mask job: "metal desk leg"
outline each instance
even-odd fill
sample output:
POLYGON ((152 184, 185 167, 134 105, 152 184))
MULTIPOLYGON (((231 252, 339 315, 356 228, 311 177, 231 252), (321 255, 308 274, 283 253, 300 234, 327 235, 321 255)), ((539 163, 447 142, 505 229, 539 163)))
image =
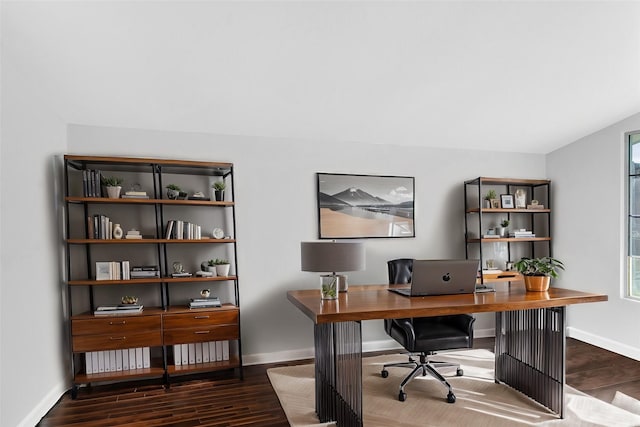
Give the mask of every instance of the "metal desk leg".
POLYGON ((566 342, 565 335, 565 306, 517 311, 501 312, 496 313, 496 339, 495 378, 496 382, 502 382, 525 394, 564 418, 565 351, 566 342))
POLYGON ((316 412, 321 422, 336 421, 337 426, 363 427, 362 408, 362 356, 361 323, 358 321, 333 323, 314 324, 315 354, 316 412))

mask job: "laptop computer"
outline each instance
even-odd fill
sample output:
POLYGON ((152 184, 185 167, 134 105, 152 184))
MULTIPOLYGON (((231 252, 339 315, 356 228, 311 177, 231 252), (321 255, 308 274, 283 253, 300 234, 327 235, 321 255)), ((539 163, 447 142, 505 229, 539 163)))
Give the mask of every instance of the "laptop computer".
POLYGON ((411 287, 408 289, 389 289, 390 291, 407 296, 423 296, 457 294, 470 294, 475 292, 477 275, 479 270, 479 260, 475 259, 463 259, 459 260, 414 260, 413 263, 411 287))

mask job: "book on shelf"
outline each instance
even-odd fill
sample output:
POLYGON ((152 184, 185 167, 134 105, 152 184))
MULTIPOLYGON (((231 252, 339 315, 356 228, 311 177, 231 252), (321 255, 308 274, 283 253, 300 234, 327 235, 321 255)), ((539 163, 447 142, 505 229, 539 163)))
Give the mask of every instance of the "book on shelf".
POLYGON ((482 236, 484 239, 495 238, 500 238, 501 236, 497 234, 486 234, 482 236))
POLYGON ((196 276, 201 277, 213 277, 216 275, 212 272, 208 271, 202 271, 200 270, 195 273, 196 276))
POLYGON ((211 297, 205 298, 194 298, 190 299, 190 302, 206 302, 215 301, 219 301, 219 298, 215 296, 211 297))
POLYGON ((193 301, 189 303, 189 308, 204 308, 221 307, 222 305, 220 301, 218 300, 210 300, 212 301, 200 302, 193 302, 193 301))
POLYGON ((160 276, 160 272, 158 271, 131 271, 130 274, 130 278, 134 279, 137 278, 159 278, 160 276))
POLYGON ((125 315, 139 313, 143 311, 143 305, 117 305, 115 306, 101 306, 97 307, 94 311, 94 315, 125 315))
POLYGON ((159 266, 155 265, 148 265, 146 266, 135 266, 131 267, 131 271, 159 271, 159 266))
POLYGON ((171 277, 175 278, 186 277, 191 277, 192 275, 192 273, 184 272, 180 273, 173 273, 172 272, 171 277))

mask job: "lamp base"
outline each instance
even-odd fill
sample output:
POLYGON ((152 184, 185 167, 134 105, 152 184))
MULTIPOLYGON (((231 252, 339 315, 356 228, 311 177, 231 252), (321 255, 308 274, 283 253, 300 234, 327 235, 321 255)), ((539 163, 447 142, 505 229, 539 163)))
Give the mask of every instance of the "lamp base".
POLYGON ((336 275, 338 287, 338 291, 341 292, 347 292, 348 288, 347 276, 345 275, 336 275))

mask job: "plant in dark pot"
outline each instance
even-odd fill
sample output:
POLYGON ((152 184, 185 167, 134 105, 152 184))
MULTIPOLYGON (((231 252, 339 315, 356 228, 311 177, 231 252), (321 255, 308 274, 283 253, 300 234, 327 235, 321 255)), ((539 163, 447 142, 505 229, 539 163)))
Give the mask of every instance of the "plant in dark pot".
POLYGON ((559 260, 551 257, 545 256, 546 257, 532 258, 523 257, 514 264, 514 268, 524 276, 525 287, 527 291, 547 291, 549 287, 551 277, 557 278, 559 270, 564 270, 564 264, 559 260))
POLYGON ((214 188, 215 194, 215 200, 218 201, 223 201, 224 199, 224 190, 226 189, 226 185, 224 181, 217 181, 211 186, 214 188))

